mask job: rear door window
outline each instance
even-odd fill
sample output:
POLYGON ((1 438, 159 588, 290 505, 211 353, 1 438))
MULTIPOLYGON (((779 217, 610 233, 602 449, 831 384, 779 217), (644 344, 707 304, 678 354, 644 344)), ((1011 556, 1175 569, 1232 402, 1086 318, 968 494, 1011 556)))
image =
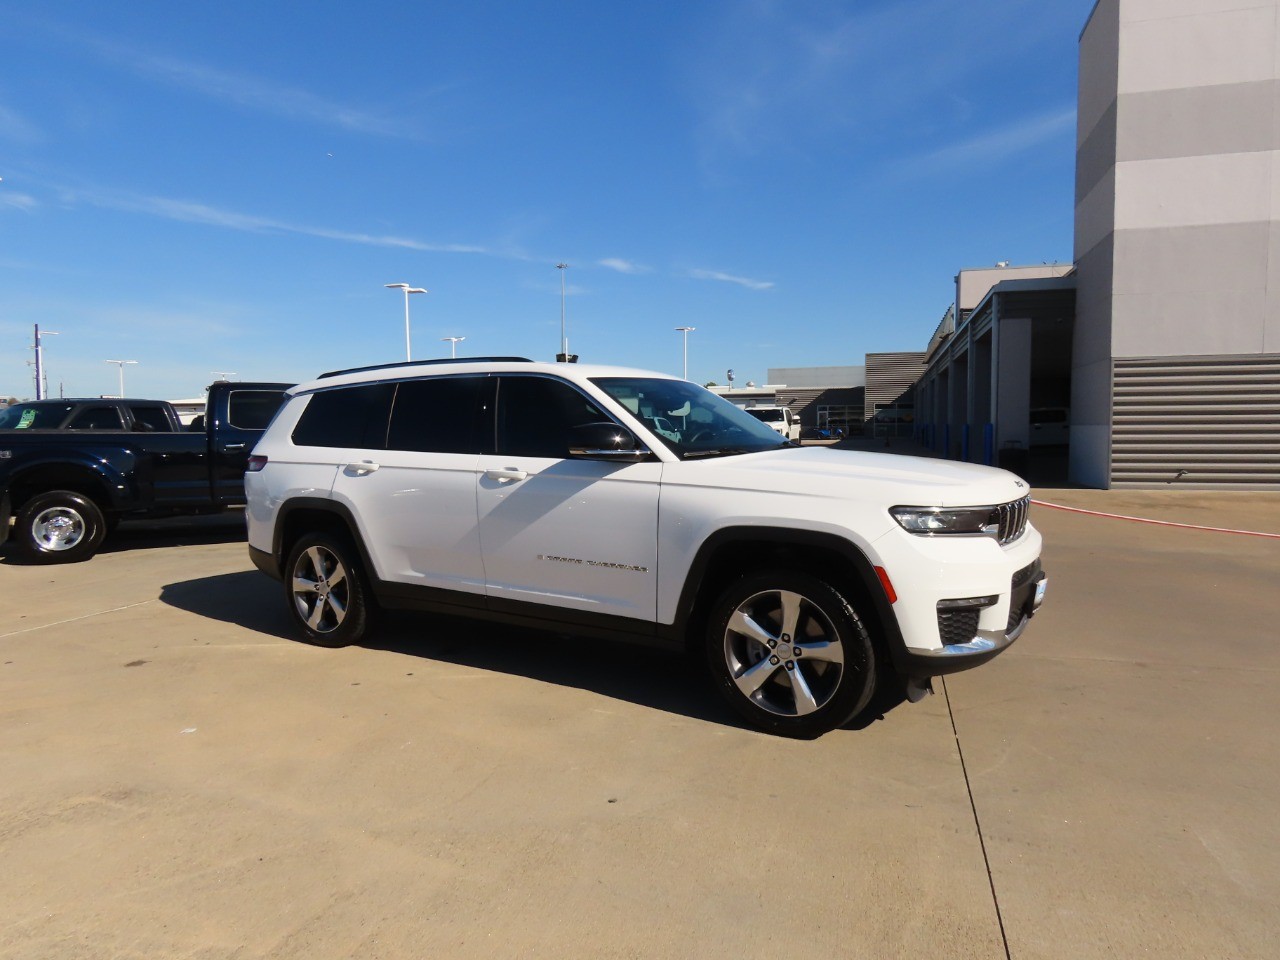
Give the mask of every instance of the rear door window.
POLYGON ((86 407, 77 412, 67 425, 66 429, 81 430, 111 430, 122 431, 124 427, 119 411, 116 407, 103 405, 86 407))
POLYGON ((488 423, 492 378, 463 376, 404 381, 397 386, 387 443, 388 447, 395 450, 440 453, 475 454, 484 452, 485 438, 481 423, 488 423))
POLYGON ((172 426, 166 410, 158 405, 136 405, 131 407, 131 411, 133 418, 133 430, 145 432, 172 432, 172 426))

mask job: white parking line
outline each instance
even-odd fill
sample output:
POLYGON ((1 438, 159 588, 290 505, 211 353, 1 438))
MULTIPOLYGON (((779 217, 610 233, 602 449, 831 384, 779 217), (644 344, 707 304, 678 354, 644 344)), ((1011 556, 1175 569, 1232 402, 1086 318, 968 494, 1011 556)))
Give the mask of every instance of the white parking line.
POLYGON ((1253 536, 1275 539, 1280 539, 1280 534, 1173 522, 1115 514, 1072 507, 1033 499, 1031 502, 1036 505, 1075 513, 1171 527, 1253 536))
POLYGON ((147 600, 91 613, 76 617, 44 624, 40 624, 0 635, 0 639, 11 637, 30 632, 94 617, 156 602, 156 597, 147 600))

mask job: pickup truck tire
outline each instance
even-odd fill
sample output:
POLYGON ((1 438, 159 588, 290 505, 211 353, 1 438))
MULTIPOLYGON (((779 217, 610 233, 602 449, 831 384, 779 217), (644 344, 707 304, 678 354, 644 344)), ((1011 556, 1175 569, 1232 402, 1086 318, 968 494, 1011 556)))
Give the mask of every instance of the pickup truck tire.
POLYGON ((751 725, 772 733, 799 738, 814 738, 849 721, 867 706, 876 687, 876 665, 871 639, 851 604, 835 587, 817 577, 799 571, 775 570, 745 575, 730 585, 714 603, 709 616, 704 650, 714 685, 731 707, 751 725))
POLYGON ((39 563, 68 563, 86 560, 96 552, 106 534, 106 524, 102 511, 93 500, 79 493, 59 490, 36 495, 25 502, 17 512, 14 533, 20 551, 28 560, 39 563))
POLYGON ((306 534, 297 541, 290 552, 285 569, 285 587, 291 612, 305 639, 315 645, 334 648, 359 643, 368 633, 371 611, 369 593, 357 553, 347 539, 325 533, 306 534))

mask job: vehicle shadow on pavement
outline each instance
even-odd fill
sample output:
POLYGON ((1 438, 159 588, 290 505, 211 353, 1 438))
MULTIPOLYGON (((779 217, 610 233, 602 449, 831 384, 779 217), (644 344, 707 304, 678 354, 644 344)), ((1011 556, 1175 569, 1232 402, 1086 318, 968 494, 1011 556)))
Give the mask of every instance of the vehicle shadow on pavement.
MULTIPOLYGON (((373 634, 363 647, 588 690, 607 697, 704 721, 731 726, 741 726, 727 708, 721 706, 689 657, 629 644, 545 633, 461 618, 390 612, 382 613, 373 634)), ((283 587, 254 570, 170 583, 161 588, 160 601, 193 614, 287 640, 298 639, 282 595, 283 587)))
MULTIPOLYGON (((627 643, 537 631, 461 618, 385 611, 363 647, 594 692, 601 696, 705 722, 747 729, 720 701, 693 657, 627 643)), ((279 585, 253 570, 166 584, 159 593, 161 602, 200 616, 287 640, 297 640, 279 585)), ((905 700, 896 686, 882 686, 866 710, 841 729, 858 731, 876 722, 905 700)))
POLYGON ((294 639, 289 613, 285 606, 282 586, 254 570, 213 576, 163 585, 158 599, 163 603, 206 618, 231 624, 282 639, 294 639))

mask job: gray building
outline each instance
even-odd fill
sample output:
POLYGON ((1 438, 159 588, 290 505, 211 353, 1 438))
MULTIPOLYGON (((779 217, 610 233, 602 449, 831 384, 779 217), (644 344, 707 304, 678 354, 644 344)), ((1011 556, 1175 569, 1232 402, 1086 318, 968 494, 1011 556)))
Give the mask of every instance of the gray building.
POLYGON ((1169 483, 1280 487, 1280 0, 1099 0, 1080 38, 1075 237, 1077 305, 1072 354, 1070 478, 1094 487, 1169 483))

